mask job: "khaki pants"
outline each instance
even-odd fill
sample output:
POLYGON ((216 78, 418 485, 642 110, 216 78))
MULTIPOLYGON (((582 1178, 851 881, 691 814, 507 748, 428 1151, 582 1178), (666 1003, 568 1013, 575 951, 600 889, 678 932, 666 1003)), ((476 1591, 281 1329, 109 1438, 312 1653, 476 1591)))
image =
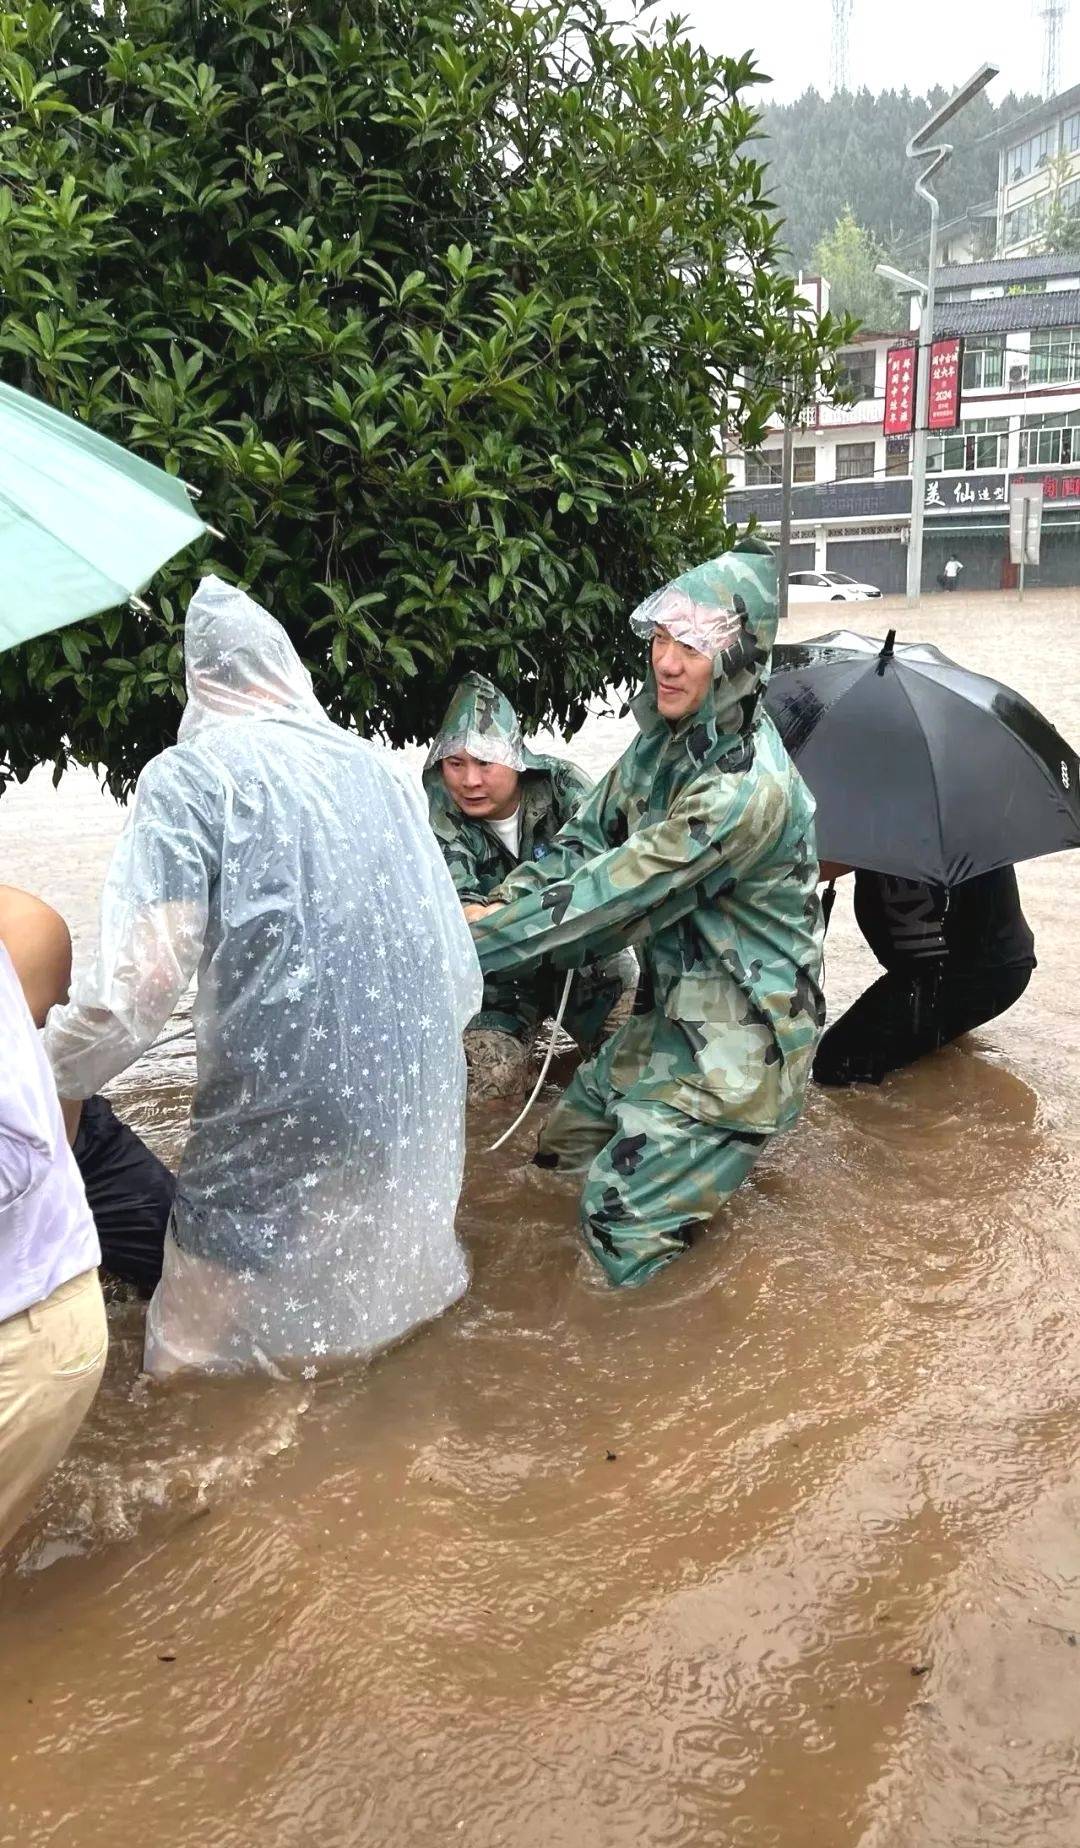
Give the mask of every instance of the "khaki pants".
POLYGON ((46 1480, 69 1447, 96 1394, 105 1365, 108 1341, 104 1303, 96 1270, 88 1271, 58 1287, 48 1298, 0 1323, 0 1552, 31 1508, 46 1480))

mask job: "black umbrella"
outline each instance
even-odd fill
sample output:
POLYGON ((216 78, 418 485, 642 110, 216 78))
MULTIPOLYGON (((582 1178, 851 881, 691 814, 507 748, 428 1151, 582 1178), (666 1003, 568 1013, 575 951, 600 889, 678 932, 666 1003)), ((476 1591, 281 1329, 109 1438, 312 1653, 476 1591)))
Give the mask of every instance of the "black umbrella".
POLYGON ((892 629, 883 641, 840 630, 800 645, 778 645, 765 703, 816 800, 818 849, 822 859, 949 887, 1004 865, 1080 845, 1080 771, 1077 756, 1036 708, 1014 690, 955 664, 930 644, 896 644, 892 629))

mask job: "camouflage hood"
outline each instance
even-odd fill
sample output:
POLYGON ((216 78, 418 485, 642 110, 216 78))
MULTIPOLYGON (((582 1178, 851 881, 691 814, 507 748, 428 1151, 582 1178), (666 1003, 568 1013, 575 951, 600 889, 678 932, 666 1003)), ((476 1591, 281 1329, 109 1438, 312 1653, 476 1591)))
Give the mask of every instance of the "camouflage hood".
POLYGON ((520 772, 539 767, 539 760, 525 749, 518 717, 506 696, 487 678, 476 672, 470 672, 460 681, 453 694, 442 724, 432 743, 424 768, 424 784, 443 758, 463 751, 483 762, 497 763, 520 772))
POLYGON ((699 710, 670 728, 658 710, 655 678, 650 665, 643 691, 632 706, 640 730, 646 734, 668 726, 673 738, 683 744, 692 763, 699 768, 728 754, 756 724, 768 676, 778 617, 777 570, 772 550, 759 540, 747 539, 725 554, 686 571, 635 609, 630 622, 637 633, 648 637, 674 613, 673 630, 706 653, 710 637, 720 633, 724 638, 714 657, 713 695, 699 710), (692 639, 695 626, 702 640, 692 639))
POLYGON ((472 672, 459 683, 426 761, 422 778, 429 805, 429 819, 453 875, 460 896, 467 901, 477 900, 506 876, 509 863, 506 848, 483 822, 464 816, 446 788, 440 768, 442 759, 458 751, 466 751, 482 761, 499 763, 518 770, 521 777, 521 853, 530 858, 539 846, 546 846, 574 812, 589 787, 590 779, 567 759, 532 752, 525 747, 517 715, 506 698, 487 678, 472 672))

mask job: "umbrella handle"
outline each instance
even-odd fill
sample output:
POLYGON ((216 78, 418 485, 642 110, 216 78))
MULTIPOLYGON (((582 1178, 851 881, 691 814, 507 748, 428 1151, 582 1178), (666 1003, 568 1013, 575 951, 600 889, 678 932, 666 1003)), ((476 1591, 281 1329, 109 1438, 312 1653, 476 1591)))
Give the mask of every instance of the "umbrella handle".
POLYGON ((836 899, 836 882, 834 878, 829 882, 821 900, 824 932, 826 936, 836 899))

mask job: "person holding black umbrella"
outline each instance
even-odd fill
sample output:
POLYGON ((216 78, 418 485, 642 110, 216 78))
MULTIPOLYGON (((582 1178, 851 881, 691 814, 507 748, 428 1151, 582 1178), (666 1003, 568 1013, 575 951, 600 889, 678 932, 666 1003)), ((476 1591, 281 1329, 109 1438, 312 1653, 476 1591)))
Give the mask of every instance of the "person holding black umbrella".
MULTIPOLYGON (((1021 997, 1036 966, 1033 935, 1023 913, 1014 868, 1005 866, 965 882, 950 890, 923 882, 861 870, 855 872, 854 912, 862 934, 886 972, 824 1033, 815 1057, 812 1075, 820 1085, 880 1084, 884 1077, 1001 1015, 1021 997)), ((822 871, 835 877, 852 869, 828 865, 822 871)))
POLYGON ((1018 691, 952 662, 931 644, 899 642, 891 629, 883 641, 844 630, 780 649, 765 702, 816 800, 820 863, 826 879, 856 869, 855 918, 886 972, 823 1037, 813 1071, 821 1083, 870 1082, 1003 1013, 1024 992, 1035 964, 1033 939, 1021 908, 1013 865, 1021 860, 1080 847, 1080 765, 1076 752, 1018 691))

